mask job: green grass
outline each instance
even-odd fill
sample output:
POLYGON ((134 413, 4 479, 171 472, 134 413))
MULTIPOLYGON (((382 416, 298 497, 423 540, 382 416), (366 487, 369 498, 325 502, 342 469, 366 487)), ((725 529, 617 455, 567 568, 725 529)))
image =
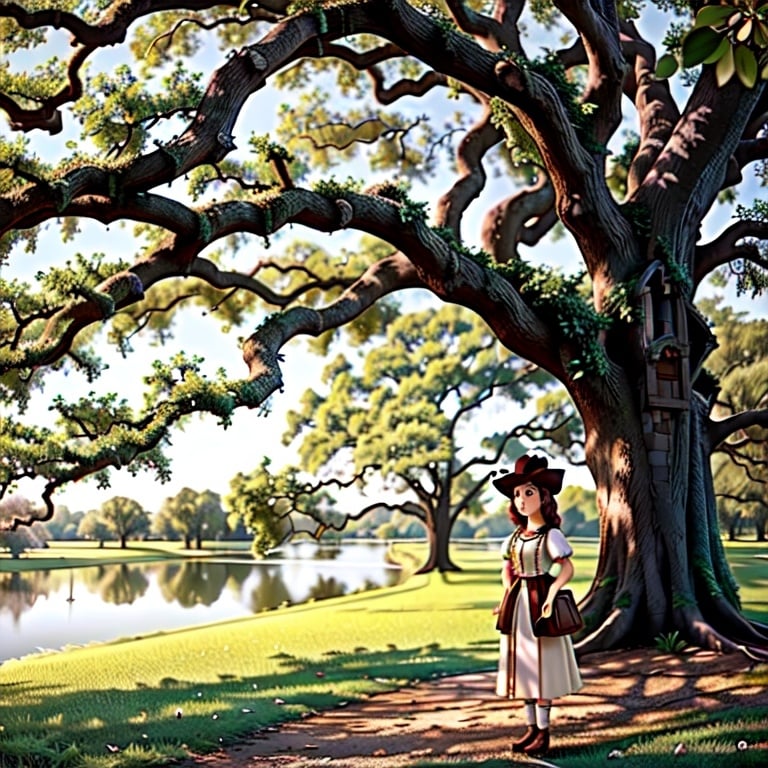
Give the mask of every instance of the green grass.
POLYGON ((760 768, 768 763, 768 749, 755 746, 768 744, 768 708, 755 708, 747 711, 739 710, 720 714, 715 720, 705 715, 698 716, 699 723, 686 723, 684 718, 666 723, 664 732, 600 744, 588 750, 561 750, 553 758, 559 768, 613 768, 618 764, 632 768, 661 768, 691 764, 699 768, 722 768, 729 765, 738 768, 760 768), (676 755, 675 751, 679 744, 685 745, 685 755, 676 755), (744 749, 739 749, 739 742, 743 742, 744 749))
MULTIPOLYGON (((157 765, 181 755, 187 750, 208 751, 257 729, 425 679, 492 668, 496 664, 497 642, 491 611, 499 599, 499 560, 496 551, 458 548, 453 555, 462 568, 462 573, 417 575, 398 586, 269 612, 253 617, 11 661, 0 666, 0 766, 81 766, 93 768, 157 765), (111 753, 107 744, 121 749, 111 753)), ((572 585, 578 598, 589 588, 597 552, 596 542, 576 541, 576 578, 572 585)), ((696 730, 684 730, 675 737, 686 742, 730 744, 712 723, 694 723, 696 730)), ((763 620, 768 618, 767 606, 759 600, 765 563, 759 569, 745 565, 747 599, 755 603, 763 620)), ((103 557, 157 558, 161 547, 93 550, 103 557)), ((661 766, 655 750, 667 749, 661 735, 631 750, 647 750, 655 768, 661 766)), ((398 555, 414 566, 423 554, 422 545, 397 545, 398 555)), ((749 723, 733 726, 740 734, 749 729, 765 730, 766 717, 754 722, 750 713, 749 723)), ((583 753, 564 756, 563 766, 601 765, 581 762, 583 753)), ((93 555, 81 547, 70 551, 76 561, 93 555)), ((633 752, 631 766, 650 765, 640 753, 633 752)), ((61 562, 58 554, 38 561, 61 562)), ((741 563, 743 552, 739 547, 733 558, 741 563)))
MULTIPOLYGON (((70 542, 51 542, 47 548, 30 550, 17 559, 12 559, 8 553, 0 553, 0 572, 8 572, 50 569, 127 562, 149 562, 188 557, 214 557, 220 554, 221 547, 220 543, 206 542, 204 550, 184 549, 181 542, 129 542, 125 548, 121 548, 117 542, 107 542, 102 549, 90 542, 72 541, 70 542)), ((227 550, 238 549, 244 551, 251 551, 247 542, 228 542, 227 550)))
POLYGON ((486 552, 466 552, 460 559, 466 572, 448 577, 415 575, 402 586, 279 610, 245 619, 125 641, 10 661, 0 666, 0 765, 35 765, 27 760, 17 763, 11 754, 71 753, 88 759, 72 765, 125 766, 125 753, 109 754, 106 744, 132 748, 150 764, 162 753, 174 754, 183 743, 195 750, 207 750, 259 728, 377 692, 399 688, 414 680, 490 667, 495 659, 497 642, 490 612, 498 598, 498 561, 486 552))
POLYGON ((726 551, 732 571, 740 586, 739 592, 743 611, 748 618, 768 622, 768 607, 766 603, 768 588, 768 545, 754 542, 737 541, 725 543, 726 551))

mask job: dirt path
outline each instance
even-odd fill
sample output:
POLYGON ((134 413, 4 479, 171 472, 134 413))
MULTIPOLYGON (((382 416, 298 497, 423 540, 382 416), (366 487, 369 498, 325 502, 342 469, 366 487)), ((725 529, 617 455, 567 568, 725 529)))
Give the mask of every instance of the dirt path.
MULTIPOLYGON (((223 751, 184 762, 184 768, 229 768, 267 765, 282 768, 312 768, 329 765, 347 768, 391 768, 427 761, 471 759, 475 762, 506 757, 517 766, 508 744, 521 731, 520 704, 495 697, 494 676, 491 672, 450 677, 389 693, 265 731, 223 751)), ((661 655, 647 650, 599 653, 585 658, 580 664, 585 685, 580 692, 557 703, 553 710, 553 748, 546 760, 556 762, 558 748, 581 747, 624 737, 666 730, 672 717, 690 712, 724 711, 733 706, 749 707, 768 706, 768 688, 739 681, 737 677, 755 666, 742 655, 718 655, 702 651, 682 656, 661 655)), ((768 744, 750 744, 748 748, 765 750, 768 766, 768 744)), ((519 765, 547 765, 551 763, 520 760, 519 765)))

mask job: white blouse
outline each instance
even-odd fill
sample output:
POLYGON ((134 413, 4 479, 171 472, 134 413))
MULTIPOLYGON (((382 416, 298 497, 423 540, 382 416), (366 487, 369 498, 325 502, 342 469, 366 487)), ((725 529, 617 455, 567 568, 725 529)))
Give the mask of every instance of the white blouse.
POLYGON ((527 535, 519 529, 512 533, 502 544, 502 555, 506 558, 511 559, 514 574, 525 577, 538 576, 549 572, 555 561, 572 556, 573 551, 562 531, 558 528, 552 528, 532 535, 527 535))

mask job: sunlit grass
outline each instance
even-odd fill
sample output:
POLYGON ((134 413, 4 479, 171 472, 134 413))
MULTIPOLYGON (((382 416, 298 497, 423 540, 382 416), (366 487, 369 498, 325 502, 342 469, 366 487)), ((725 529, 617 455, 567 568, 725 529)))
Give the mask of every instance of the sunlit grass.
MULTIPOLYGON (((497 638, 491 613, 500 595, 498 547, 457 548, 452 554, 463 570, 459 573, 418 575, 397 586, 268 612, 253 617, 11 661, 0 666, 0 765, 20 768, 55 764, 99 768, 154 765, 177 758, 187 750, 208 751, 267 726, 429 678, 493 668, 497 659, 497 638)), ((755 604, 762 618, 768 618, 760 582, 765 576, 765 561, 752 562, 751 550, 727 548, 745 576, 742 598, 755 604)), ((597 542, 576 540, 574 561, 577 575, 572 585, 578 598, 591 584, 597 552, 597 542)), ((670 738, 728 748, 730 735, 711 723, 695 725, 704 735, 693 733, 691 723, 680 723, 670 738)), ((615 747, 633 751, 631 765, 659 767, 667 744, 660 736, 615 747)), ((733 730, 763 739, 766 719, 739 711, 746 722, 733 730)), ((398 544, 395 553, 414 568, 424 556, 423 544, 398 544)), ((69 551, 93 561, 120 551, 74 547, 69 551)), ((132 547, 125 555, 135 559, 147 556, 145 549, 132 547)), ((696 755, 697 768, 707 768, 711 754, 696 755)), ((593 762, 563 762, 562 766, 601 765, 593 762)), ((582 753, 562 755, 566 761, 582 760, 582 753)), ((159 553, 153 542, 150 557, 159 553)))
POLYGON ((701 714, 698 718, 701 722, 694 724, 689 723, 690 715, 670 716, 661 733, 647 734, 640 733, 620 741, 600 743, 586 750, 580 749, 558 751, 552 756, 559 768, 593 768, 623 765, 633 768, 665 768, 669 766, 694 765, 698 768, 722 768, 727 765, 742 768, 756 768, 768 764, 768 709, 756 708, 749 710, 737 709, 714 716, 701 714))
MULTIPOLYGON (((128 542, 126 548, 121 548, 117 542, 106 542, 102 548, 92 542, 78 541, 54 542, 44 549, 34 549, 26 551, 19 559, 13 559, 8 552, 0 552, 0 572, 9 571, 46 570, 52 569, 124 562, 149 562, 187 557, 209 557, 219 554, 220 545, 207 544, 203 550, 185 549, 182 542, 128 542)), ((250 546, 244 542, 233 542, 226 548, 248 550, 250 546)))
POLYGON ((196 628, 6 662, 0 668, 0 765, 20 765, 12 755, 31 749, 29 739, 37 745, 29 754, 44 754, 71 748, 98 761, 99 766, 124 766, 125 749, 145 754, 150 765, 166 747, 208 750, 259 728, 386 690, 393 690, 420 679, 488 668, 494 661, 497 641, 490 611, 498 598, 497 563, 488 553, 468 552, 462 559, 464 574, 414 576, 401 586, 266 613, 255 617, 196 628))

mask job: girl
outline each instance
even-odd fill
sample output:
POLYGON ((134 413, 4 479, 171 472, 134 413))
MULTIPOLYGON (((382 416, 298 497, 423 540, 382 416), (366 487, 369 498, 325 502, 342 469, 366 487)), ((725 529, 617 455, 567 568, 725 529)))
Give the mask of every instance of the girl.
POLYGON ((547 458, 526 455, 516 461, 515 470, 494 481, 495 487, 512 500, 508 515, 517 528, 503 543, 502 552, 506 562, 502 570, 502 581, 508 592, 505 599, 506 606, 499 618, 499 627, 502 631, 497 686, 497 695, 523 700, 527 729, 521 738, 513 742, 512 751, 542 755, 549 749, 551 700, 577 691, 583 686, 570 637, 536 637, 533 628, 538 617, 550 617, 555 594, 573 577, 572 550, 559 528, 561 520, 553 497, 561 490, 564 470, 548 468, 547 458), (561 567, 555 579, 548 573, 555 562, 561 567), (508 625, 503 627, 502 616, 508 625))

